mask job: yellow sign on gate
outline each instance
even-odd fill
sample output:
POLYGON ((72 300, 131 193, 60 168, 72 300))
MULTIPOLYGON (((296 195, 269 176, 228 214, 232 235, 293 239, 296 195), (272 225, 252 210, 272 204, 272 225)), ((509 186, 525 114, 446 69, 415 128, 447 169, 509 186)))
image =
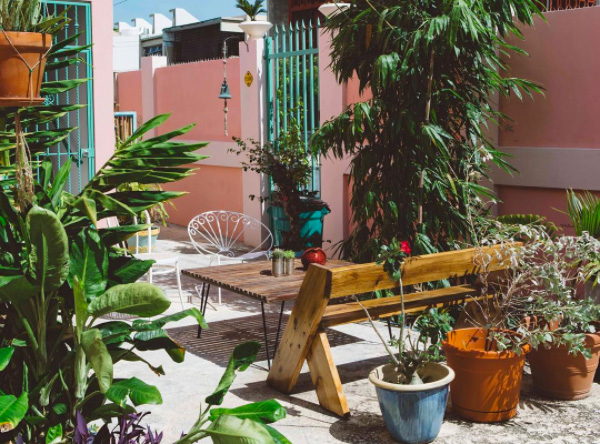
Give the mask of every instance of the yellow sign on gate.
POLYGON ((245 74, 244 79, 244 80, 247 86, 249 87, 252 85, 253 81, 253 77, 250 71, 249 71, 245 74))

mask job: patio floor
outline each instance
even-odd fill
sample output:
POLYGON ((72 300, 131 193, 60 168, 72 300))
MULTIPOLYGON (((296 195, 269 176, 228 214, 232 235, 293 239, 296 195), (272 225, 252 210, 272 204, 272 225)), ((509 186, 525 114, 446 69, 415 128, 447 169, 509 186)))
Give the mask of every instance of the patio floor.
MULTIPOLYGON (((239 375, 224 403, 228 408, 273 397, 287 408, 288 417, 274 426, 295 444, 355 443, 393 443, 386 430, 374 390, 366 378, 371 368, 387 362, 385 351, 369 325, 354 324, 335 328, 336 332, 331 337, 333 355, 338 367, 352 414, 351 419, 339 419, 320 408, 305 364, 293 395, 286 396, 266 386, 267 364, 265 360, 258 362, 239 375)), ((262 326, 259 303, 226 291, 222 293, 222 305, 217 305, 216 290, 212 290, 206 319, 211 329, 198 341, 195 336, 195 328, 185 321, 171 325, 171 332, 189 351, 184 364, 174 364, 165 353, 155 352, 144 354, 152 364, 163 364, 167 376, 157 377, 144 365, 137 363, 121 363, 115 367, 115 377, 124 378, 137 376, 158 387, 163 395, 163 404, 149 408, 153 413, 147 418, 153 428, 165 432, 165 443, 173 442, 196 421, 203 399, 216 387, 231 351, 237 343, 252 339, 262 341, 262 326)), ((600 443, 597 424, 600 417, 600 385, 594 384, 591 396, 583 401, 565 402, 550 401, 532 394, 531 378, 525 374, 522 392, 520 410, 516 418, 506 423, 491 425, 465 422, 448 412, 437 443, 483 444, 490 443, 600 443)), ((182 269, 205 266, 208 262, 194 251, 183 228, 171 226, 163 230, 156 249, 162 252, 175 252, 180 255, 182 269)), ((158 277, 155 283, 164 289, 173 302, 170 312, 180 311, 175 278, 158 277)), ((182 275, 185 304, 189 295, 195 296, 195 280, 182 275)), ((269 307, 272 332, 274 337, 276 313, 280 306, 269 307)), ((387 335, 387 328, 381 323, 382 334, 387 335)))

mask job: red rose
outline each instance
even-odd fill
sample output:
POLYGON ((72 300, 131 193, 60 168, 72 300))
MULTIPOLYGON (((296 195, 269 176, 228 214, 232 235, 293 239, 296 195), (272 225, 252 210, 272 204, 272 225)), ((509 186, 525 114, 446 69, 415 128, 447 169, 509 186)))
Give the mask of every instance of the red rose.
POLYGON ((401 244, 401 251, 408 255, 412 254, 411 253, 411 249, 409 244, 408 241, 402 241, 401 244))

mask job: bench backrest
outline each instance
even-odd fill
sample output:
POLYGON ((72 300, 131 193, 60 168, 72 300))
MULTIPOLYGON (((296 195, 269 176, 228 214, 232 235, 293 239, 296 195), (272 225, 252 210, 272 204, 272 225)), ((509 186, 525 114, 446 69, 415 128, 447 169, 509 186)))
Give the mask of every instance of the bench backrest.
MULTIPOLYGON (((402 266, 402 283, 406 286, 447 279, 464 277, 508 268, 508 261, 502 249, 508 247, 497 245, 489 247, 475 248, 411 257, 407 258, 402 266)), ((373 263, 368 263, 330 269, 317 265, 310 265, 316 269, 311 273, 310 268, 303 282, 303 288, 309 285, 309 281, 325 274, 325 297, 332 299, 381 290, 397 288, 398 283, 389 279, 381 264, 373 263)), ((519 245, 510 243, 509 247, 519 245)))

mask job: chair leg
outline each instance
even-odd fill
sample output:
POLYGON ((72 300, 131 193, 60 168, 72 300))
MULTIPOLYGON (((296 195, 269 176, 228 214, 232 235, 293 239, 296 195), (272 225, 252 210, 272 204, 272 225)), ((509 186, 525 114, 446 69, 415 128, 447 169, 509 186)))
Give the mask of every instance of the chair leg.
MULTIPOLYGON (((222 305, 222 290, 219 286, 218 291, 218 302, 219 306, 222 305)), ((221 264, 220 256, 217 256, 217 265, 220 266, 221 264)))
POLYGON ((182 308, 182 309, 186 309, 185 308, 183 300, 183 296, 181 282, 181 272, 179 262, 177 262, 176 265, 177 283, 178 287, 179 297, 182 308))
POLYGON ((151 285, 153 282, 153 274, 152 267, 151 267, 148 272, 148 281, 151 285))
MULTIPOLYGON (((210 284, 203 283, 200 292, 200 310, 204 318, 206 318, 206 311, 210 289, 210 284)), ((199 325, 198 327, 197 338, 201 338, 202 331, 202 327, 199 325)))
POLYGON ((318 331, 314 339, 307 359, 312 381, 315 386, 320 405, 329 411, 339 416, 346 417, 350 415, 349 407, 342 386, 338 371, 331 354, 330 344, 324 331, 318 331))

